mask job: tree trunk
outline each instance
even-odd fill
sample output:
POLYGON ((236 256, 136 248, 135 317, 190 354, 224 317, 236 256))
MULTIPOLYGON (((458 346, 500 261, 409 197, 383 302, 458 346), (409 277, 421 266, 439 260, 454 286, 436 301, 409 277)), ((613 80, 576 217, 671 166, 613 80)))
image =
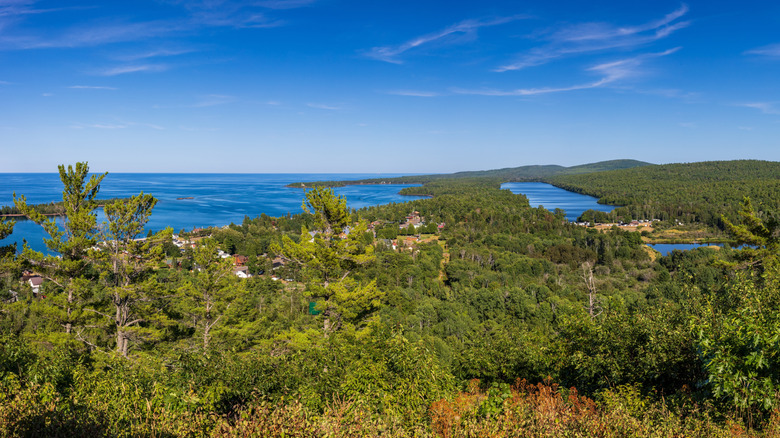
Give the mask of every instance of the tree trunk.
POLYGON ((72 322, 71 318, 72 314, 72 308, 71 306, 74 300, 73 293, 72 289, 69 286, 68 290, 67 307, 67 321, 65 325, 65 330, 67 334, 71 334, 72 330, 72 322))

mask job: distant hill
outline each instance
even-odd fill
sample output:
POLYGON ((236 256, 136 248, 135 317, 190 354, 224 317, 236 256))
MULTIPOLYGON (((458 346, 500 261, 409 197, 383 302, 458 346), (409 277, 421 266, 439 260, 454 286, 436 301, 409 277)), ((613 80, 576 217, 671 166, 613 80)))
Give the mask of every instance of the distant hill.
POLYGON ((494 179, 500 182, 523 181, 537 181, 559 175, 572 175, 653 165, 646 162, 625 159, 623 160, 613 160, 568 167, 556 165, 532 165, 510 168, 476 171, 465 171, 448 174, 439 174, 407 176, 392 178, 377 178, 348 181, 327 181, 305 182, 290 184, 289 187, 310 187, 319 185, 333 187, 348 185, 373 184, 423 184, 435 181, 468 178, 494 179))

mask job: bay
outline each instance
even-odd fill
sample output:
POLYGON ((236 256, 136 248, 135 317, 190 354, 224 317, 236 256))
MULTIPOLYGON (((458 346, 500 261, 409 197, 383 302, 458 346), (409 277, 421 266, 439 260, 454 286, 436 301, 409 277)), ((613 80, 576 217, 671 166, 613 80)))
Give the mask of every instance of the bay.
POLYGON ((597 198, 565 190, 546 183, 536 182, 513 182, 501 184, 501 188, 510 190, 512 193, 525 195, 528 198, 530 206, 535 207, 542 206, 549 211, 553 211, 557 208, 564 210, 566 219, 573 222, 585 211, 591 209, 598 211, 609 212, 618 206, 599 204, 597 198))
MULTIPOLYGON (((386 174, 161 174, 111 173, 101 183, 99 198, 128 197, 142 192, 152 194, 158 201, 146 230, 158 231, 170 226, 177 232, 183 229, 190 230, 196 227, 221 226, 233 223, 241 223, 245 216, 255 217, 264 213, 270 216, 279 216, 300 213, 304 190, 285 187, 290 183, 305 181, 346 180, 400 176, 386 174)), ((13 205, 13 192, 25 195, 29 204, 45 203, 62 200, 62 185, 58 174, 0 174, 0 205, 13 205)), ((356 185, 337 188, 335 193, 346 196, 349 207, 357 209, 369 206, 420 199, 422 197, 398 195, 401 188, 413 186, 408 184, 384 184, 380 185, 356 185)), ((32 248, 39 251, 46 250, 42 240, 46 235, 41 227, 30 221, 22 220, 17 222, 12 235, 0 242, 0 246, 15 242, 21 251, 22 239, 26 239, 32 248)), ((98 210, 98 220, 103 221, 102 210, 98 210)))

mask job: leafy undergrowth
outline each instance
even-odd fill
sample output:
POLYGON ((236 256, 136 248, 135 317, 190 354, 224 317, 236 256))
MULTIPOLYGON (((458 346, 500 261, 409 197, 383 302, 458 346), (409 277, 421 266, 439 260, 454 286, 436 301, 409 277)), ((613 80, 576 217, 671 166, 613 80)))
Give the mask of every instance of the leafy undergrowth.
POLYGON ((575 389, 564 389, 549 381, 531 384, 523 380, 514 385, 498 384, 482 390, 478 381, 470 382, 468 390, 435 402, 430 406, 426 420, 415 424, 404 423, 402 419, 372 411, 358 400, 334 399, 321 414, 312 412, 297 400, 271 402, 260 399, 228 414, 168 410, 165 406, 132 396, 132 389, 123 388, 126 404, 122 406, 93 399, 79 400, 77 394, 63 399, 48 385, 26 387, 13 394, 5 392, 0 399, 0 435, 10 437, 35 436, 61 437, 134 436, 163 437, 185 436, 242 437, 345 437, 381 436, 392 437, 654 437, 780 437, 780 412, 774 411, 762 429, 749 429, 737 422, 726 419, 717 421, 693 402, 677 402, 675 411, 662 404, 651 402, 632 387, 624 386, 602 392, 598 402, 578 394, 575 389))

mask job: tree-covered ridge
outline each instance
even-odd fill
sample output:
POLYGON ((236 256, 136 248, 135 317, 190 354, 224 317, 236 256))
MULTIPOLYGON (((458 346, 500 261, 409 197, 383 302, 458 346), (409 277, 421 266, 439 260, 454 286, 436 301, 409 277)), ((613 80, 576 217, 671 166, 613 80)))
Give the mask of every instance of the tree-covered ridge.
MULTIPOLYGON (((31 205, 35 210, 45 215, 58 216, 63 216, 65 213, 64 202, 60 201, 58 202, 54 202, 31 205)), ((5 216, 18 216, 24 218, 23 212, 15 205, 5 206, 0 207, 0 217, 5 216)), ((101 207, 108 204, 125 198, 111 198, 107 199, 95 199, 95 207, 101 207)))
POLYGON ((732 218, 736 216, 739 204, 745 196, 750 197, 760 211, 780 211, 780 163, 776 162, 752 160, 717 161, 649 166, 577 175, 554 176, 546 181, 564 189, 597 197, 600 203, 624 206, 626 215, 635 219, 659 218, 665 220, 679 220, 685 222, 701 222, 712 225, 722 225, 720 220, 722 213, 732 218))
MULTIPOLYGON (((746 250, 704 248, 661 257, 647 250, 639 233, 614 228, 603 231, 569 224, 561 212, 529 207, 526 197, 500 189, 490 180, 443 180, 431 185, 437 193, 431 198, 348 211, 344 200, 323 187, 306 191, 304 214, 275 218, 264 215, 174 240, 168 230, 144 239, 135 239, 155 200, 145 193, 106 208, 107 223, 98 227, 90 206, 100 181, 86 180, 86 165, 61 169, 69 213, 62 223, 50 223, 50 246, 69 256, 58 259, 29 251, 3 265, 0 310, 0 436, 363 436, 731 436, 773 436, 779 428, 780 346, 778 342, 780 287, 776 221, 756 213, 747 199, 738 207, 742 214, 726 228, 737 240, 757 246, 746 250), (37 292, 21 281, 30 269, 50 279, 37 292), (243 259, 253 278, 237 278, 233 269, 243 259)), ((49 225, 20 201, 20 208, 49 225)))
POLYGON ((346 185, 371 184, 425 184, 442 180, 473 179, 493 180, 498 183, 512 181, 537 181, 557 175, 577 174, 652 165, 645 162, 624 159, 622 160, 613 160, 568 167, 556 165, 535 165, 480 171, 467 171, 448 174, 442 174, 407 176, 391 178, 377 178, 349 181, 325 181, 296 183, 288 185, 292 187, 306 187, 319 186, 338 187, 346 185))

